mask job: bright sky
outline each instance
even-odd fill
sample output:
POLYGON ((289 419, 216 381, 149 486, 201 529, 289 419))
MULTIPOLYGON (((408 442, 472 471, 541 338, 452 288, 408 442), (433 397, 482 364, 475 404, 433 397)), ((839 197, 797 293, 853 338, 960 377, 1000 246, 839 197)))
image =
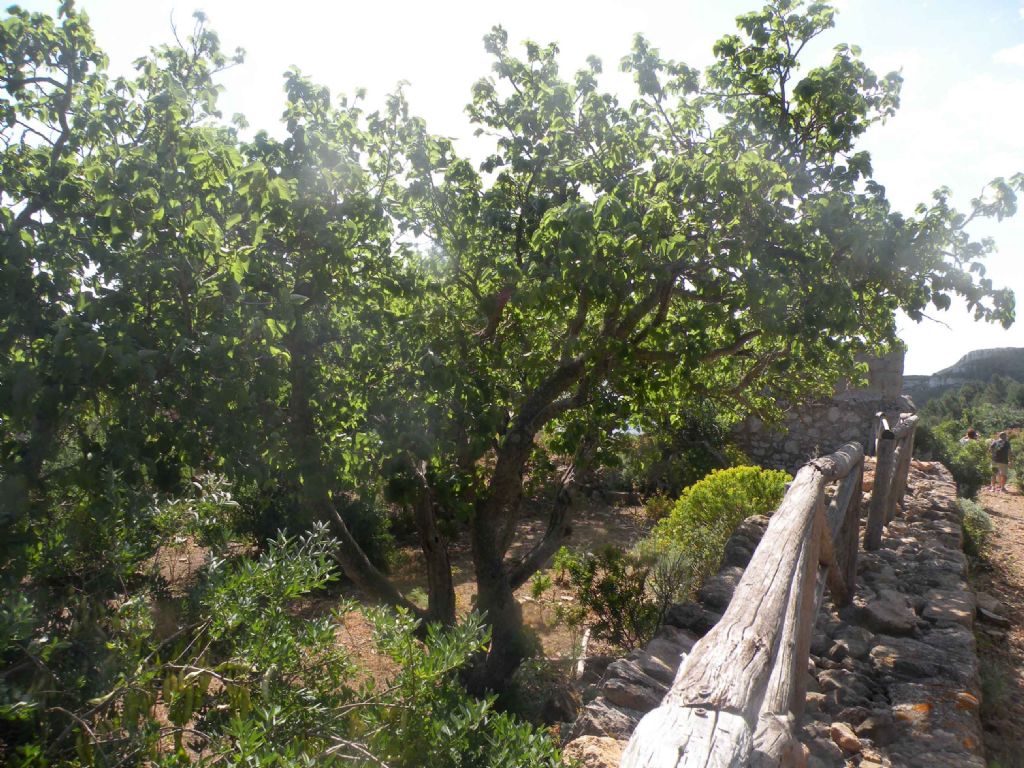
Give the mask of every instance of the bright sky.
MULTIPOLYGON (((473 82, 489 72, 490 63, 480 39, 493 24, 505 25, 511 41, 559 42, 566 73, 575 71, 590 53, 603 58, 608 87, 616 88, 617 65, 638 31, 669 56, 697 67, 709 63, 712 42, 733 29, 735 15, 759 7, 761 0, 508 0, 502 3, 401 0, 370 2, 299 0, 271 3, 236 0, 79 0, 78 5, 90 15, 100 45, 109 55, 114 73, 129 73, 132 61, 154 45, 171 40, 172 17, 183 35, 192 28, 192 11, 204 10, 228 52, 239 46, 247 50, 246 64, 223 75, 225 91, 221 104, 225 115, 243 112, 253 127, 274 130, 284 105, 281 74, 292 64, 338 93, 365 86, 373 106, 400 81, 408 81, 407 93, 414 111, 424 117, 433 131, 456 138, 470 151, 472 131, 463 112, 473 82)), ((938 186, 950 186, 961 208, 993 177, 1024 170, 1024 0, 839 0, 838 26, 809 53, 820 61, 840 41, 861 45, 866 62, 880 73, 902 68, 905 80, 901 110, 892 121, 871 131, 862 144, 873 154, 876 180, 885 185, 896 208, 909 212, 938 186)), ((1000 252, 989 261, 989 277, 1017 291, 1020 321, 1008 331, 974 322, 962 307, 932 314, 940 322, 901 321, 901 334, 909 346, 906 373, 931 373, 947 366, 971 349, 1024 345, 1024 210, 1014 219, 976 231, 996 238, 1000 252)), ((24 7, 54 13, 57 0, 29 0, 24 7)))

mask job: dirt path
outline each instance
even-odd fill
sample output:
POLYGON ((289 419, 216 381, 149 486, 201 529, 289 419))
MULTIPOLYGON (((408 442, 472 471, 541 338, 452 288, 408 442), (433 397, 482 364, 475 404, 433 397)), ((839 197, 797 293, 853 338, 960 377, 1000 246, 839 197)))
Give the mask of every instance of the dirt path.
POLYGON ((1024 768, 1024 497, 1016 488, 1006 493, 998 493, 982 490, 978 499, 988 512, 995 527, 988 554, 975 570, 972 579, 976 590, 986 592, 1002 602, 1001 610, 1010 623, 1010 627, 1000 628, 986 622, 977 623, 984 700, 982 714, 985 727, 986 752, 991 768, 1024 768))

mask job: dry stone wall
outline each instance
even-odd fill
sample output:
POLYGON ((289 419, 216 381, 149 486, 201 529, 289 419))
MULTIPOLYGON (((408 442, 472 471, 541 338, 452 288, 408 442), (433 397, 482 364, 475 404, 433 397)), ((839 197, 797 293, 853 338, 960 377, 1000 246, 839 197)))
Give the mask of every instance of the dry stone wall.
POLYGON ((732 436, 737 445, 758 465, 794 472, 810 459, 829 453, 835 446, 855 441, 867 447, 873 439, 874 415, 882 410, 893 415, 914 410, 913 403, 902 395, 904 354, 897 352, 885 357, 868 359, 869 381, 867 388, 854 389, 842 383, 833 398, 789 407, 781 424, 769 425, 753 416, 737 426, 732 436))
MULTIPOLYGON (((962 549, 962 522, 953 479, 942 465, 914 462, 903 508, 887 528, 879 551, 859 554, 857 591, 852 605, 839 612, 827 599, 818 617, 808 670, 808 692, 799 737, 805 746, 808 768, 855 767, 873 768, 984 768, 979 713, 981 691, 973 628, 977 602, 966 581, 967 564, 962 549)), ((617 767, 621 751, 641 716, 657 705, 671 684, 682 657, 720 618, 767 525, 767 518, 755 517, 741 525, 727 546, 720 571, 701 588, 698 601, 673 606, 665 625, 646 648, 608 665, 584 698, 588 703, 568 732, 567 754, 589 768, 617 767)), ((865 488, 870 492, 873 460, 866 459, 865 488)))

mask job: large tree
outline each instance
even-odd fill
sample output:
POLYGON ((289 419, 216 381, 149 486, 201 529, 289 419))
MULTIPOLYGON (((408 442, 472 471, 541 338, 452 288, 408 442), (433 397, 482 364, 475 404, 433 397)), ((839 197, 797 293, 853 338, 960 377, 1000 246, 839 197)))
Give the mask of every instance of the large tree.
POLYGON ((803 48, 834 23, 830 7, 779 0, 739 19, 740 32, 715 44, 716 62, 703 73, 662 57, 640 38, 623 62, 637 89, 628 103, 599 88, 600 62, 566 79, 559 73, 556 47, 528 43, 518 59, 500 28, 486 37, 496 73, 474 86, 469 117, 494 150, 478 167, 409 113, 399 94, 373 115, 290 72, 284 139, 259 134, 247 143, 217 121, 214 76, 228 61, 201 24, 191 42, 140 61, 136 79, 110 83, 82 18, 65 8, 63 24, 17 12, 3 26, 4 145, 0 180, 6 209, 0 222, 5 290, 0 308, 2 452, 7 524, 22 533, 39 530, 55 483, 88 483, 107 467, 137 482, 174 483, 188 466, 215 467, 266 496, 284 492, 302 521, 324 517, 336 524, 342 568, 367 593, 445 624, 456 616, 447 538, 464 520, 472 544, 478 606, 492 626, 492 641, 470 681, 479 689, 502 687, 526 651, 515 590, 545 563, 569 530, 574 469, 599 462, 613 430, 656 423, 693 407, 770 413, 774 401, 827 391, 839 375, 856 375, 855 355, 894 344, 897 308, 919 319, 929 303, 944 309, 959 294, 981 319, 1011 323, 1014 297, 984 277, 983 259, 993 246, 966 234, 970 219, 1011 214, 1024 177, 996 181, 965 215, 953 209, 944 190, 911 217, 892 211, 856 139, 898 106, 899 76, 877 77, 844 45, 825 66, 799 73, 803 48), (339 511, 345 503, 383 483, 393 499, 412 505, 428 572, 430 606, 421 612, 378 570, 339 511), (563 462, 546 534, 529 550, 514 547, 525 482, 551 470, 556 454, 563 462))
POLYGON ((479 133, 493 139, 494 151, 479 168, 457 156, 451 143, 422 132, 407 152, 408 207, 399 221, 436 245, 421 261, 429 283, 419 295, 422 374, 401 388, 415 402, 436 402, 433 418, 422 423, 433 478, 458 487, 458 502, 468 503, 479 606, 494 626, 494 639, 478 684, 495 686, 515 668, 521 653, 521 618, 513 591, 546 561, 569 529, 569 506, 555 502, 546 534, 528 552, 510 556, 526 476, 544 466, 552 449, 583 463, 591 459, 613 427, 649 423, 668 412, 710 403, 733 412, 771 411, 775 400, 828 392, 839 375, 854 375, 856 354, 897 344, 894 321, 897 308, 919 319, 929 303, 943 309, 957 293, 981 319, 1011 323, 1014 297, 984 277, 983 257, 993 245, 971 240, 964 227, 972 218, 1012 214, 1023 177, 996 181, 966 216, 952 209, 945 190, 910 218, 893 211, 856 141, 869 126, 892 115, 898 103, 899 76, 876 77, 859 59, 856 48, 838 46, 830 63, 800 75, 798 59, 806 44, 833 25, 832 8, 781 0, 739 19, 741 34, 725 37, 715 45, 716 62, 704 73, 663 58, 640 38, 622 67, 633 74, 638 94, 628 105, 598 88, 599 61, 567 81, 557 71, 557 47, 526 43, 524 58, 514 57, 500 28, 486 38, 496 75, 476 83, 469 111, 479 133))

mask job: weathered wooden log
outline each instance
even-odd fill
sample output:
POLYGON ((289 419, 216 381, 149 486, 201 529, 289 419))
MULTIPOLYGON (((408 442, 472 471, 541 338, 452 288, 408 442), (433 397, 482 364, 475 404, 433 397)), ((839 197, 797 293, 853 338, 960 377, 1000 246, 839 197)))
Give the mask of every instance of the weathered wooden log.
POLYGON ((815 466, 821 471, 826 483, 846 478, 857 466, 862 465, 864 453, 863 446, 856 442, 850 442, 842 446, 835 452, 826 456, 814 459, 809 463, 815 466))
POLYGON ((897 436, 898 444, 896 454, 894 476, 892 480, 892 489, 887 500, 886 519, 887 524, 893 520, 897 506, 902 501, 906 491, 912 455, 918 417, 914 415, 907 415, 894 431, 897 436))
POLYGON ((864 548, 868 551, 876 550, 881 546, 882 534, 886 518, 888 498, 891 490, 891 481, 894 473, 895 441, 892 431, 884 427, 880 431, 876 446, 876 460, 874 481, 864 539, 864 548))
MULTIPOLYGON (((692 766, 770 766, 793 765, 794 755, 802 753, 792 736, 792 717, 801 711, 807 661, 818 592, 820 545, 826 525, 823 501, 826 473, 846 460, 831 462, 814 461, 800 469, 748 566, 721 621, 691 650, 661 706, 646 715, 636 728, 621 761, 622 768, 688 768, 692 766)), ((856 463, 852 461, 838 477, 848 473, 856 463)))
POLYGON ((893 435, 898 439, 902 439, 914 431, 918 418, 917 414, 909 413, 902 413, 898 422, 892 429, 893 435))
MULTIPOLYGON (((860 528, 863 482, 863 461, 851 482, 848 492, 850 496, 845 515, 846 523, 836 548, 841 556, 841 566, 850 601, 856 591, 858 555, 860 544, 860 528), (842 549, 845 544, 845 553, 842 549)), ((843 497, 844 490, 841 486, 839 497, 843 497)), ((840 606, 845 604, 837 601, 840 606)))

